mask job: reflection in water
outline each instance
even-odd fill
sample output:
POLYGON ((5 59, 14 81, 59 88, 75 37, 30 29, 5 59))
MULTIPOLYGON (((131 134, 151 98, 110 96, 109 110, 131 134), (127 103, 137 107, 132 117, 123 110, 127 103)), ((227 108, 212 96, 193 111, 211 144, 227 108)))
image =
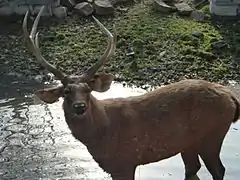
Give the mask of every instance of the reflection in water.
MULTIPOLYGON (((30 96, 17 98, 5 99, 0 99, 0 117, 1 121, 0 126, 0 179, 27 179, 31 180, 38 179, 69 179, 110 180, 109 175, 102 171, 94 161, 84 145, 79 142, 72 137, 64 120, 61 104, 62 100, 57 103, 49 105, 45 104, 35 104, 30 96)), ((183 165, 179 155, 156 163, 138 167, 136 173, 136 179, 141 180, 155 180, 159 179, 170 180, 174 180, 183 179, 184 172, 183 165)), ((226 179, 231 180, 238 180, 240 176, 240 143, 238 143, 240 136, 240 123, 233 124, 224 143, 222 153, 223 161, 227 169, 226 179)), ((120 84, 114 83, 109 91, 102 93, 92 92, 98 99, 102 99, 110 97, 124 97, 141 94, 145 92, 144 90, 135 88, 133 89, 124 87, 120 84)), ((206 180, 211 179, 204 165, 200 172, 200 177, 206 180)))

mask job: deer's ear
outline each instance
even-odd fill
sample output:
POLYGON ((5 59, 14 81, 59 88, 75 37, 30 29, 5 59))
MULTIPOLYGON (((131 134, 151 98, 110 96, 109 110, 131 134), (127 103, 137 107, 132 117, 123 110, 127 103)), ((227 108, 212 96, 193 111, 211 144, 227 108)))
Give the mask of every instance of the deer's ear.
POLYGON ((53 103, 57 101, 58 101, 59 97, 62 97, 63 96, 64 88, 63 86, 58 86, 56 87, 48 88, 39 90, 35 92, 36 96, 41 100, 47 103, 53 103))
POLYGON ((93 78, 90 80, 88 84, 89 84, 90 88, 94 91, 100 92, 104 92, 108 90, 109 89, 112 82, 114 78, 115 77, 111 74, 101 73, 97 73, 99 74, 95 74, 93 78))

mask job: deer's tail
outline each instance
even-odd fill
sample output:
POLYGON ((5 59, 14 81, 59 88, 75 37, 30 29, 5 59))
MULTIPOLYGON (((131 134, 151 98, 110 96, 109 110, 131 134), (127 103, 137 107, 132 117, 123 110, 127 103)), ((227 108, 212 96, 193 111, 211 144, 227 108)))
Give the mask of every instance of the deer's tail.
POLYGON ((240 112, 240 103, 238 99, 236 97, 232 96, 232 98, 236 106, 234 118, 232 122, 234 123, 238 121, 239 120, 240 112))

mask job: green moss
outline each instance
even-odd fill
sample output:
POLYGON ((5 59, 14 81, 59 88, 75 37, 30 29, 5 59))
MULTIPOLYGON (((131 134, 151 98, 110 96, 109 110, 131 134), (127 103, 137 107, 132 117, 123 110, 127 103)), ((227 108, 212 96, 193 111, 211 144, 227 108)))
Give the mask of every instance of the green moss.
POLYGON ((210 6, 208 5, 206 5, 199 10, 207 14, 210 14, 210 6))
MULTIPOLYGON (((235 25, 221 25, 221 27, 214 25, 210 22, 201 23, 191 19, 180 17, 174 14, 164 15, 153 10, 151 5, 134 4, 125 14, 115 14, 115 18, 97 17, 111 32, 115 23, 117 32, 117 48, 116 53, 112 60, 106 64, 105 70, 119 75, 120 79, 125 80, 130 83, 158 85, 162 83, 167 83, 176 81, 184 77, 191 78, 200 78, 215 81, 220 81, 228 79, 239 79, 240 69, 237 60, 239 58, 240 30, 240 25, 236 23, 235 25), (217 50, 212 47, 212 42, 223 39, 228 45, 228 48, 217 50), (126 53, 129 47, 133 47, 134 56, 127 56, 126 53), (191 33, 198 32, 203 35, 200 37, 196 37, 191 33)), ((50 24, 44 24, 40 32, 41 36, 40 38, 42 50, 47 59, 63 70, 68 73, 80 73, 87 69, 90 65, 97 61, 106 48, 107 42, 107 38, 99 29, 95 22, 90 18, 82 18, 77 16, 73 16, 60 23, 50 24)), ((23 56, 26 56, 25 51, 23 56)), ((201 9, 205 12, 207 10, 201 9)))

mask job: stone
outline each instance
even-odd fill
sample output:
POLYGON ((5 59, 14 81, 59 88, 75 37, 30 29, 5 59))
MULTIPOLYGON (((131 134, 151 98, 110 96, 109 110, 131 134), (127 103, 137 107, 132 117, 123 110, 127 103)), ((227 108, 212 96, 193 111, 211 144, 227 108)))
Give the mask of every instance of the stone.
POLYGON ((120 6, 116 7, 116 9, 117 11, 126 13, 129 9, 128 7, 123 7, 120 6))
POLYGON ((49 5, 52 4, 50 5, 54 4, 58 4, 59 5, 60 4, 60 0, 25 0, 25 4, 34 5, 49 5))
POLYGON ((184 3, 178 3, 174 4, 178 11, 180 15, 189 16, 190 16, 191 12, 192 14, 193 8, 191 8, 188 4, 183 2, 184 3))
POLYGON ((81 2, 83 3, 78 3, 74 8, 74 12, 75 12, 82 16, 87 16, 92 15, 92 14, 94 11, 93 7, 90 3, 86 2, 81 2))
MULTIPOLYGON (((46 6, 46 8, 44 8, 42 15, 43 16, 52 16, 52 10, 51 6, 46 6)), ((39 6, 34 6, 33 11, 34 14, 38 14, 40 10, 42 7, 42 5, 37 5, 39 6)))
POLYGON ((162 12, 166 12, 164 13, 168 12, 171 12, 176 11, 176 8, 172 6, 167 5, 163 0, 154 0, 153 4, 153 8, 157 11, 162 12))
POLYGON ((191 18, 201 22, 205 20, 206 18, 206 14, 203 12, 197 11, 193 11, 190 16, 191 18))
POLYGON ((54 8, 52 11, 54 16, 61 19, 67 17, 67 13, 68 11, 66 7, 61 6, 54 8))
POLYGON ((95 0, 93 4, 93 6, 97 15, 109 15, 114 13, 114 8, 110 1, 108 0, 95 0))
POLYGON ((37 82, 42 83, 44 78, 43 77, 42 75, 38 75, 33 78, 37 81, 37 82))
POLYGON ((86 0, 75 0, 76 2, 76 4, 83 2, 86 2, 86 0))
POLYGON ((14 9, 10 6, 9 5, 1 7, 0 8, 0 16, 8 16, 13 14, 14 13, 14 9))
POLYGON ((210 8, 210 12, 212 15, 223 16, 231 16, 229 17, 233 16, 234 17, 239 16, 239 2, 232 0, 233 1, 221 0, 213 0, 215 1, 210 1, 210 5, 209 10, 210 8))
POLYGON ((18 5, 14 6, 14 13, 16 13, 18 15, 23 15, 28 11, 29 7, 30 6, 25 5, 17 6, 18 5))
POLYGON ((224 40, 219 40, 211 43, 212 48, 217 49, 218 50, 229 46, 228 45, 224 40))
POLYGON ((68 10, 72 10, 76 4, 76 1, 74 0, 61 0, 60 3, 60 5, 64 6, 68 8, 68 10))
POLYGON ((50 4, 52 7, 56 7, 60 6, 60 0, 52 0, 54 1, 50 4))
POLYGON ((135 53, 132 46, 129 46, 126 51, 126 56, 134 56, 135 53))
POLYGON ((131 2, 134 2, 134 0, 111 0, 111 3, 114 5, 120 5, 131 2))
POLYGON ((203 38, 204 36, 204 34, 202 32, 198 31, 193 31, 192 34, 192 36, 199 38, 203 38))
POLYGON ((164 57, 164 56, 166 53, 166 51, 162 51, 159 55, 159 57, 164 57))

